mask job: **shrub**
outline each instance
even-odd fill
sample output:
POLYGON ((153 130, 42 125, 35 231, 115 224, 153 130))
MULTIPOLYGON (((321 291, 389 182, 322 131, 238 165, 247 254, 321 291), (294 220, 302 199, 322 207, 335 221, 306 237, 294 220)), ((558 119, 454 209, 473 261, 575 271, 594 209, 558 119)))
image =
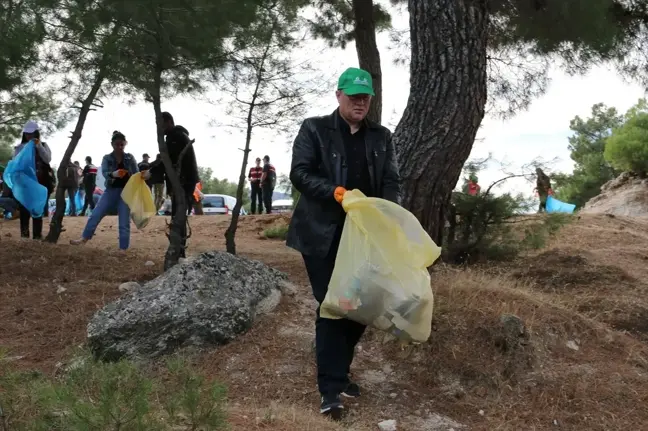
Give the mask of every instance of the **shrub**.
POLYGON ((263 236, 269 239, 279 239, 284 240, 286 239, 289 227, 286 223, 285 225, 274 226, 267 229, 263 231, 263 236))
POLYGON ((144 431, 181 429, 196 430, 219 430, 226 428, 225 400, 226 395, 224 387, 216 383, 209 383, 181 359, 169 361, 164 382, 129 360, 112 363, 94 362, 88 354, 79 359, 58 379, 47 379, 36 373, 22 373, 14 371, 0 361, 0 419, 7 429, 18 431, 64 430, 68 431, 103 430, 144 431))
POLYGON ((639 113, 632 117, 622 126, 614 131, 608 139, 606 143, 604 155, 605 159, 617 169, 636 173, 640 175, 645 176, 648 171, 648 113, 639 113))
POLYGON ((500 261, 511 260, 525 251, 544 247, 547 240, 559 230, 571 217, 565 214, 551 214, 541 218, 528 215, 533 204, 520 195, 516 196, 505 194, 498 196, 483 194, 473 196, 462 193, 454 193, 452 199, 452 209, 449 214, 449 221, 445 231, 443 259, 455 264, 473 263, 485 260, 496 260, 500 261))

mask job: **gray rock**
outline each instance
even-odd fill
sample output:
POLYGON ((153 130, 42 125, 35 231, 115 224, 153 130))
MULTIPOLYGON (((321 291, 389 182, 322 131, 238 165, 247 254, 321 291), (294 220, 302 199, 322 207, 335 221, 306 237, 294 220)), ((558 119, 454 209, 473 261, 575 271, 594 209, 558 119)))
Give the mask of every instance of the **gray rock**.
POLYGON ((134 290, 140 287, 140 284, 136 282, 133 281, 129 282, 123 283, 118 286, 118 290, 121 292, 129 292, 134 290))
POLYGON ((397 431, 397 424, 396 420, 386 420, 379 423, 378 424, 378 428, 382 431, 397 431))
POLYGON ((160 276, 105 307, 94 315, 87 327, 88 343, 94 355, 105 360, 116 360, 124 356, 139 358, 154 357, 170 353, 181 347, 194 346, 215 346, 224 344, 250 329, 258 315, 271 312, 281 300, 281 284, 287 279, 286 275, 261 263, 222 252, 203 253, 189 263, 178 265, 160 276))
POLYGON ((501 329, 501 335, 497 343, 501 350, 508 352, 514 351, 520 347, 527 344, 529 336, 524 323, 519 317, 509 314, 504 314, 500 317, 501 329))

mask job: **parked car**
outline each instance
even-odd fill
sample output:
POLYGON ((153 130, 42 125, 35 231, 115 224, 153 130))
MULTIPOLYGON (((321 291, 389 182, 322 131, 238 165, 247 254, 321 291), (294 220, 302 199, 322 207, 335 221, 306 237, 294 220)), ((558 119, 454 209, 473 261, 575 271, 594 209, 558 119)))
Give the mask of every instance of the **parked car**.
MULTIPOLYGON (((202 202, 204 215, 231 215, 237 200, 231 196, 219 194, 205 194, 202 202)), ((244 208, 241 208, 240 215, 248 215, 244 208)))
POLYGON ((293 209, 293 200, 291 199, 279 199, 281 200, 276 200, 272 202, 272 208, 273 212, 282 213, 291 212, 293 209))

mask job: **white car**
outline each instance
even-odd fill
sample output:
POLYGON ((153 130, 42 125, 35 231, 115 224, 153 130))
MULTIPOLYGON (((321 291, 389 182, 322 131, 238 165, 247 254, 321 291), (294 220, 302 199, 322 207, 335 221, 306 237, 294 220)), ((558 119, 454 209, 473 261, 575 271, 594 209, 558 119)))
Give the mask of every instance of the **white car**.
MULTIPOLYGON (((217 215, 221 214, 226 215, 231 215, 237 200, 231 196, 219 194, 205 194, 202 202, 204 215, 217 215)), ((241 215, 247 215, 246 211, 241 207, 241 215)))
POLYGON ((293 209, 293 200, 291 199, 282 199, 280 200, 276 200, 272 202, 272 208, 273 212, 282 213, 287 212, 291 212, 293 209))

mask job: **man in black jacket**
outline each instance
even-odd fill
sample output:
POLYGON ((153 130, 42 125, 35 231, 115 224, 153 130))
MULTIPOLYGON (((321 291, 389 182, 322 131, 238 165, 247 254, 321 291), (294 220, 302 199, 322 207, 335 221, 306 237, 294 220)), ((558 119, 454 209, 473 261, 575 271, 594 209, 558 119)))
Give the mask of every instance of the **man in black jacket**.
MULTIPOLYGON (((163 112, 162 117, 164 124, 164 131, 166 138, 166 144, 172 164, 177 170, 180 153, 184 150, 186 146, 191 144, 189 133, 184 127, 175 125, 173 117, 167 112, 163 112)), ((193 145, 183 155, 180 167, 180 181, 187 208, 190 211, 192 203, 194 190, 199 178, 197 163, 193 145)), ((150 170, 144 175, 145 179, 149 180, 163 172, 166 178, 166 182, 167 194, 172 197, 172 214, 174 215, 176 211, 177 205, 176 199, 163 163, 152 165, 150 170)))
MULTIPOLYGON (((302 253, 315 298, 320 305, 325 298, 333 270, 345 218, 345 213, 340 204, 345 190, 360 189, 366 196, 383 198, 398 203, 400 199, 400 180, 394 148, 389 130, 366 119, 373 93, 371 74, 361 69, 349 68, 340 76, 336 95, 340 106, 332 115, 305 119, 294 142, 290 179, 301 195, 291 221, 286 244, 302 253)), ((345 319, 333 320, 319 317, 318 307, 316 323, 316 348, 319 390, 322 396, 320 412, 338 419, 344 407, 339 396, 354 397, 360 396, 360 388, 348 378, 355 348, 365 329, 364 325, 345 319)))
MULTIPOLYGON (((184 154, 180 163, 180 182, 182 189, 182 194, 185 200, 186 210, 191 211, 193 200, 193 195, 195 187, 199 180, 198 168, 192 140, 190 140, 188 131, 184 127, 175 125, 174 120, 171 114, 167 112, 163 112, 162 117, 164 129, 166 146, 173 166, 177 169, 181 152, 189 145, 191 145, 184 154)), ((167 193, 171 196, 172 202, 172 216, 175 215, 177 208, 177 201, 163 163, 152 164, 151 168, 143 174, 145 181, 158 176, 162 173, 165 173, 167 193)), ((181 257, 184 257, 184 248, 186 245, 186 232, 183 232, 183 251, 181 257)))

